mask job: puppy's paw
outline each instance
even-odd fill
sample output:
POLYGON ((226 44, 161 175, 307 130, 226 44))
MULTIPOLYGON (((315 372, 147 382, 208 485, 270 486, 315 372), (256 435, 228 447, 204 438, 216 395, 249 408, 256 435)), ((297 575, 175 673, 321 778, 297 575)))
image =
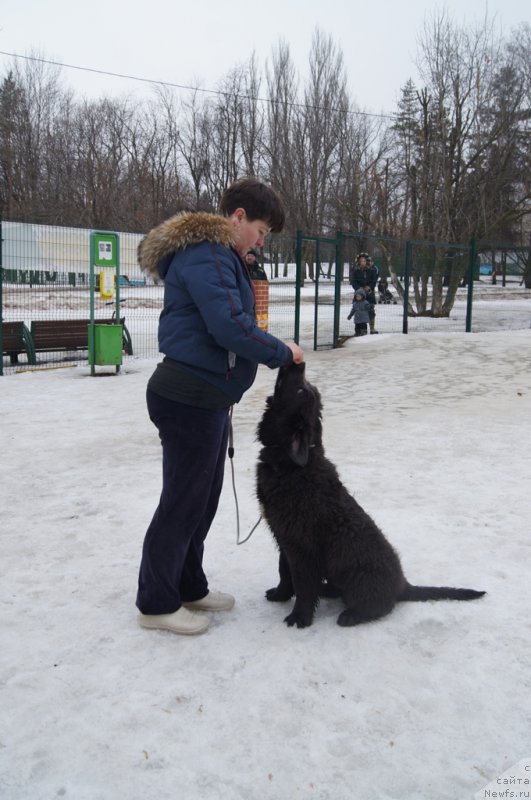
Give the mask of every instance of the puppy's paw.
POLYGON ((337 623, 339 626, 346 627, 357 625, 364 621, 369 621, 367 620, 363 620, 357 612, 351 609, 346 609, 341 612, 337 619, 337 623))
POLYGON ((283 588, 279 584, 279 586, 272 588, 268 589, 265 594, 268 601, 277 602, 285 602, 291 599, 293 593, 288 590, 283 588))
POLYGON ((310 626, 312 621, 304 618, 300 613, 293 611, 284 620, 289 627, 296 625, 297 628, 304 628, 310 626))

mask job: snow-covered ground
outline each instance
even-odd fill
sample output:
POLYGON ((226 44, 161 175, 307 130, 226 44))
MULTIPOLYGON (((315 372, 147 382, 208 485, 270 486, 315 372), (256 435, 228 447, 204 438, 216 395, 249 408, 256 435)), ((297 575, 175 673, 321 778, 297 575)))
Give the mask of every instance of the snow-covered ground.
MULTIPOLYGON (((91 377, 86 366, 1 377, 2 465, 0 707, 0 799, 5 800, 304 800, 466 800, 518 761, 531 758, 530 516, 531 432, 531 330, 496 333, 365 337, 334 351, 313 352, 306 338, 307 374, 324 395, 324 445, 346 483, 399 551, 411 582, 475 587, 489 593, 477 602, 406 603, 382 621, 348 629, 336 625, 341 601, 323 599, 312 628, 288 629, 282 621, 291 606, 267 603, 263 592, 277 581, 277 556, 270 533, 262 522, 248 543, 237 547, 235 509, 228 464, 219 511, 206 545, 206 567, 212 586, 232 592, 238 600, 233 612, 212 616, 208 633, 191 638, 138 628, 134 603, 141 544, 160 491, 160 444, 144 408, 144 390, 155 361, 129 361, 120 375, 91 377)), ((235 410, 235 472, 243 538, 260 514, 254 494, 255 430, 276 373, 260 367, 256 383, 235 410)))

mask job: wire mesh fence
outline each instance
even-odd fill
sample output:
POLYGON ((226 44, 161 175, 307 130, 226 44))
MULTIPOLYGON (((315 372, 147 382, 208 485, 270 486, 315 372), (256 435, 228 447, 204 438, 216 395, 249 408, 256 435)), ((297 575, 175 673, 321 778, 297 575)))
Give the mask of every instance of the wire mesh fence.
MULTIPOLYGON (((315 304, 314 327, 314 345, 316 349, 329 347, 331 338, 334 346, 354 334, 354 324, 347 319, 354 293, 349 278, 359 252, 367 252, 377 267, 379 278, 375 293, 375 329, 380 333, 477 332, 529 328, 531 321, 531 290, 523 287, 522 268, 515 262, 507 269, 506 256, 511 247, 499 245, 500 260, 504 265, 503 274, 494 266, 483 265, 474 242, 464 245, 435 242, 402 241, 388 237, 356 233, 338 232, 335 239, 313 237, 299 232, 299 265, 302 283, 312 282, 310 300, 315 304)), ((490 246, 482 244, 482 252, 489 252, 490 246)), ((300 294, 304 301, 304 288, 300 294)))
MULTIPOLYGON (((45 226, 3 221, 2 228, 0 315, 3 353, 2 374, 70 364, 87 363, 87 336, 79 343, 65 333, 72 330, 71 321, 84 321, 89 327, 91 290, 93 294, 94 317, 98 322, 113 321, 116 314, 116 300, 101 297, 97 272, 93 291, 90 284, 90 231, 85 229, 45 226), (49 333, 45 341, 42 334, 43 323, 64 323, 63 335, 57 335, 52 343, 49 333)), ((156 358, 159 354, 157 336, 158 319, 163 306, 164 287, 145 277, 137 263, 137 248, 143 234, 120 233, 119 315, 126 327, 131 344, 131 352, 124 352, 124 360, 132 358, 156 358)), ((295 272, 286 266, 286 275, 279 250, 274 259, 267 263, 266 271, 270 279, 270 304, 268 329, 280 338, 294 339, 295 272)))
MULTIPOLYGON (((470 247, 428 242, 409 242, 409 252, 404 242, 391 238, 341 232, 332 238, 309 236, 270 236, 261 257, 269 282, 268 330, 283 340, 298 339, 315 349, 333 347, 354 333, 352 322, 347 319, 354 294, 348 275, 359 251, 368 251, 388 287, 376 293, 376 330, 380 333, 465 331, 468 320, 471 331, 529 328, 531 317, 531 291, 522 287, 520 274, 507 274, 494 285, 492 274, 483 274, 478 262, 470 272, 470 247)), ((1 374, 73 363, 87 363, 87 343, 59 340, 55 349, 38 335, 44 321, 89 323, 91 294, 90 279, 90 230, 3 221, 1 227, 0 331, 3 355, 1 374)), ((137 248, 143 234, 120 233, 119 313, 131 339, 124 358, 158 358, 157 325, 163 302, 164 287, 147 279, 137 266, 137 248)), ((116 313, 115 300, 102 297, 97 287, 93 292, 95 320, 111 321, 116 313)))

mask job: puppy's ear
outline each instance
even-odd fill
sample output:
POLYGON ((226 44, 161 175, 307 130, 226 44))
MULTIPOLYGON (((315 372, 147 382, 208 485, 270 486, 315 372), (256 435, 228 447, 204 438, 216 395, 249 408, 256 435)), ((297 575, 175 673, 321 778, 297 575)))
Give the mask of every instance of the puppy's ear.
POLYGON ((288 455, 294 463, 301 467, 306 466, 309 456, 310 438, 308 430, 302 430, 294 433, 289 444, 288 451, 288 455))

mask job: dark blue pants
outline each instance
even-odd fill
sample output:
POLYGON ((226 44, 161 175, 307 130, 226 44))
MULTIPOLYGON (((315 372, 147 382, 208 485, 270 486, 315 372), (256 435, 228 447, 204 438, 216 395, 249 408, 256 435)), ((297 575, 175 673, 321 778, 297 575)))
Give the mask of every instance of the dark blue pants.
POLYGON ((163 398, 148 390, 147 401, 150 418, 158 429, 163 451, 163 486, 159 503, 145 537, 139 575, 137 606, 142 613, 149 614, 173 613, 185 602, 202 598, 208 593, 208 583, 202 567, 204 541, 215 515, 222 487, 227 446, 229 422, 228 409, 210 410, 185 405, 163 398))

